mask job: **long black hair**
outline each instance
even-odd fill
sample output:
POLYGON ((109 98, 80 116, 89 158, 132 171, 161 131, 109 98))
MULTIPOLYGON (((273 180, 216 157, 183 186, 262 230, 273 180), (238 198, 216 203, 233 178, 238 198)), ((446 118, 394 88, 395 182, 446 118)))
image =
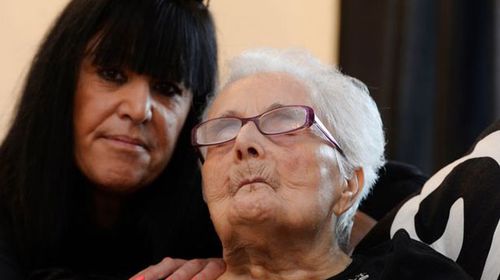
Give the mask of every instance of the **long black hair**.
POLYGON ((213 21, 208 10, 200 1, 190 0, 73 0, 68 4, 47 34, 32 62, 13 121, 0 148, 0 206, 8 218, 20 258, 27 267, 34 266, 43 261, 50 262, 51 254, 57 254, 59 244, 71 225, 78 208, 85 206, 85 188, 80 187, 85 179, 75 164, 73 152, 73 100, 82 59, 91 52, 93 62, 98 65, 124 66, 140 74, 181 82, 193 92, 193 104, 170 164, 153 185, 159 188, 172 188, 186 181, 180 175, 188 171, 197 172, 196 160, 189 144, 189 132, 208 94, 212 92, 215 86, 217 51, 213 21))

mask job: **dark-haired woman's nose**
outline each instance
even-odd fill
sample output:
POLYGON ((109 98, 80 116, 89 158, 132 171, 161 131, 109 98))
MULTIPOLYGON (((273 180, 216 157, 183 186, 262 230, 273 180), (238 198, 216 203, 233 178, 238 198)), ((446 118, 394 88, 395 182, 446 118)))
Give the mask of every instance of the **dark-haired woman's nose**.
POLYGON ((138 124, 146 123, 152 119, 153 112, 152 103, 152 99, 150 87, 149 82, 145 79, 138 79, 130 82, 121 89, 119 94, 120 94, 121 101, 118 109, 118 113, 121 118, 126 118, 130 119, 133 123, 138 124))
POLYGON ((242 126, 235 140, 234 147, 234 155, 236 161, 240 161, 247 160, 253 158, 255 159, 264 157, 265 152, 262 141, 266 136, 262 135, 253 122, 249 122, 242 126))

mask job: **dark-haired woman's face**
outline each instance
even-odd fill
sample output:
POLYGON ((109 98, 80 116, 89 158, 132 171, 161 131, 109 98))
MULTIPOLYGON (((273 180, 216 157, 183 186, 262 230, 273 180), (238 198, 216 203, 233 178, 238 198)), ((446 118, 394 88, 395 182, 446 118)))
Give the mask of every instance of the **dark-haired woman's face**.
POLYGON ((127 70, 94 66, 87 57, 82 63, 74 103, 74 119, 75 157, 77 165, 88 179, 102 189, 118 193, 129 193, 152 182, 164 169, 171 157, 178 136, 187 116, 192 99, 192 93, 176 83, 155 80, 127 70))

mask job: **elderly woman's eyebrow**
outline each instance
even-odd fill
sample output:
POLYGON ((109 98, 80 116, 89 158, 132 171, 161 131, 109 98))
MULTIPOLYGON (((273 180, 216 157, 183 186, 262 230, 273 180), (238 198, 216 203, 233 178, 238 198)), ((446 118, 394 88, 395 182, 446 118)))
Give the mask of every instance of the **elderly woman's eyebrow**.
POLYGON ((267 107, 265 111, 263 112, 278 108, 285 106, 285 105, 282 104, 278 102, 276 103, 274 103, 267 107))
MULTIPOLYGON (((228 110, 218 116, 219 117, 241 117, 241 114, 233 110, 228 110)), ((273 109, 279 108, 284 106, 286 106, 282 104, 278 102, 279 103, 274 103, 264 109, 261 113, 269 111, 273 109)))
POLYGON ((239 115, 239 113, 233 110, 228 110, 224 112, 218 116, 216 116, 216 118, 227 117, 236 117, 234 116, 238 117, 239 115))

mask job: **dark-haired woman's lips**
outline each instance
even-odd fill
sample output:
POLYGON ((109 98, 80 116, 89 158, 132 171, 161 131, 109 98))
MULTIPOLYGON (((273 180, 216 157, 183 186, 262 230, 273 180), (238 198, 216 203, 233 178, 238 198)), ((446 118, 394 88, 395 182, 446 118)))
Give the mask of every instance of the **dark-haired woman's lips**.
POLYGON ((128 136, 124 135, 108 135, 103 137, 104 139, 114 146, 125 149, 144 151, 145 150, 149 150, 147 145, 146 142, 141 139, 128 136))

